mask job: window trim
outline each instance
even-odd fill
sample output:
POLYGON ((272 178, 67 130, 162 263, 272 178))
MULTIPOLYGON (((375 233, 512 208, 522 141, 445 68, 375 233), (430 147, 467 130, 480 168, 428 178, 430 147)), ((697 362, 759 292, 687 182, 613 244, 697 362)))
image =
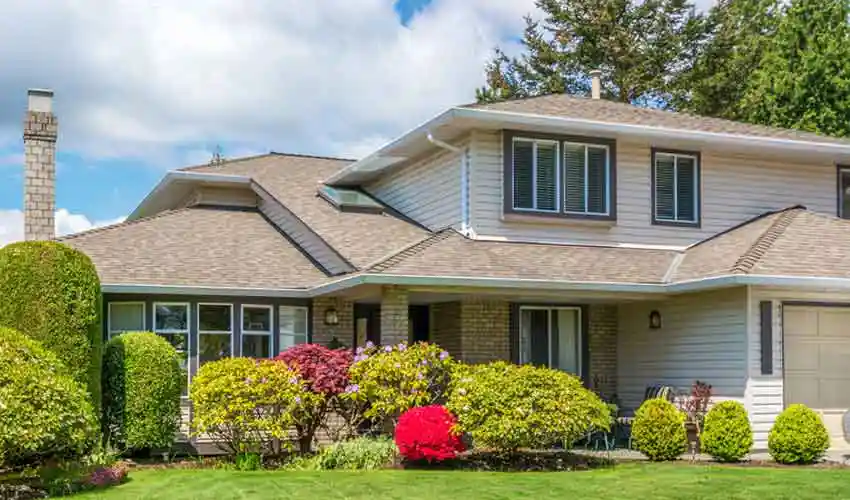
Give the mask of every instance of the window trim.
POLYGON ((192 376, 192 346, 193 348, 192 336, 191 311, 192 307, 190 302, 159 301, 152 303, 152 326, 151 331, 155 334, 180 334, 185 333, 187 341, 185 350, 187 379, 186 394, 181 395, 181 399, 188 399, 188 388, 191 382, 192 376), (174 329, 160 330, 156 330, 156 315, 157 307, 161 305, 164 306, 181 306, 185 307, 187 314, 186 313, 187 330, 172 330, 174 329))
POLYGON ((110 340, 113 338, 113 331, 111 326, 112 306, 113 304, 128 305, 142 305, 142 329, 139 331, 146 331, 147 325, 147 319, 146 302, 142 301, 115 301, 113 302, 109 302, 107 306, 107 339, 110 340))
MULTIPOLYGON (((280 304, 276 307, 279 315, 282 308, 291 308, 295 310, 303 310, 305 313, 305 331, 304 335, 306 344, 310 342, 311 329, 310 320, 310 308, 306 306, 284 304, 280 304)), ((284 334, 281 327, 283 322, 279 320, 278 323, 277 333, 278 351, 280 352, 282 345, 281 338, 284 334)), ((296 337, 296 334, 291 334, 287 333, 287 337, 296 337)))
POLYGON ((511 165, 510 185, 511 191, 511 202, 512 210, 523 213, 547 213, 556 214, 561 212, 561 180, 562 174, 561 141, 550 139, 537 138, 517 135, 512 137, 510 161, 511 165), (514 145, 519 141, 531 142, 532 146, 532 200, 533 208, 528 208, 516 207, 513 195, 515 186, 514 182, 515 178, 514 173, 514 145), (537 176, 538 160, 537 155, 539 143, 550 144, 555 146, 555 168, 556 172, 555 181, 555 209, 552 210, 540 209, 536 207, 538 203, 537 194, 537 176))
MULTIPOLYGON (((240 319, 241 323, 240 327, 242 337, 249 336, 269 336, 269 351, 268 358, 274 358, 274 334, 275 330, 274 311, 275 306, 271 304, 241 304, 240 309, 240 319), (244 312, 246 308, 265 309, 269 310, 269 315, 270 321, 269 330, 265 332, 257 330, 248 330, 244 329, 244 312)), ((244 357, 244 352, 243 345, 240 344, 240 355, 244 357)))
POLYGON ((533 217, 596 221, 617 221, 617 159, 616 140, 598 137, 571 135, 538 133, 504 129, 502 133, 503 179, 502 185, 503 215, 513 214, 533 217), (553 141, 558 142, 558 170, 557 174, 558 186, 558 211, 545 211, 530 209, 514 209, 513 192, 513 149, 514 139, 553 141), (567 212, 564 205, 565 193, 563 166, 563 159, 564 143, 574 143, 595 146, 605 146, 608 151, 608 159, 607 163, 608 175, 607 192, 608 214, 591 214, 572 212, 567 212))
MULTIPOLYGON (((573 305, 526 305, 520 304, 518 310, 518 341, 521 341, 522 319, 522 311, 527 310, 543 310, 550 311, 548 315, 548 367, 552 368, 553 354, 551 347, 552 345, 552 310, 565 310, 576 311, 578 324, 577 341, 577 354, 578 370, 574 375, 583 378, 585 361, 584 359, 585 342, 584 338, 585 334, 585 312, 583 306, 573 305)), ((518 364, 528 364, 528 361, 523 362, 522 357, 521 342, 520 347, 517 353, 517 360, 518 364)), ((572 373, 558 368, 557 369, 566 373, 572 373)))
MULTIPOLYGON (((850 164, 836 164, 836 168, 837 172, 836 177, 836 190, 837 198, 836 202, 837 206, 837 216, 840 218, 845 219, 845 214, 843 214, 843 204, 844 194, 842 191, 842 177, 845 173, 850 175, 850 164)), ((847 214, 847 219, 850 219, 850 214, 847 214)))
MULTIPOLYGON (((702 219, 702 168, 701 155, 700 151, 694 151, 652 147, 651 152, 650 184, 651 190, 651 225, 693 228, 700 228, 702 219), (673 155, 674 157, 687 157, 695 159, 695 176, 696 188, 694 189, 695 197, 695 221, 689 221, 657 219, 656 192, 656 158, 658 154, 665 155, 673 155)), ((678 191, 675 185, 674 190, 678 191)))
MULTIPOLYGON (((234 342, 235 344, 234 311, 233 303, 215 302, 198 302, 196 305, 196 317, 198 333, 198 343, 200 349, 201 336, 204 335, 230 335, 230 357, 234 357, 235 349, 234 342), (202 330, 200 323, 200 309, 204 306, 228 306, 230 310, 230 327, 229 331, 202 330)), ((198 352, 198 362, 200 368, 200 350, 198 352)))

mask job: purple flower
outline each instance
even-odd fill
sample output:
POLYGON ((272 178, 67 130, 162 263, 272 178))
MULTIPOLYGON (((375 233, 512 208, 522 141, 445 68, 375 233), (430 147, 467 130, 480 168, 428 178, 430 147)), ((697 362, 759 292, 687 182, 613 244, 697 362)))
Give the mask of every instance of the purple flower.
POLYGON ((401 364, 399 363, 395 363, 395 368, 401 368, 401 364))
POLYGON ((421 373, 417 373, 417 378, 418 380, 422 380, 424 377, 424 375, 420 372, 421 373))
POLYGON ((244 383, 247 385, 248 384, 250 384, 254 381, 249 377, 244 379, 244 383))
POLYGON ((392 350, 392 346, 388 345, 384 347, 384 351, 387 352, 391 352, 392 350))
POLYGON ((367 349, 370 349, 374 347, 376 345, 371 341, 367 341, 365 345, 367 349))
POLYGON ((364 348, 362 347, 357 347, 355 352, 358 356, 359 355, 363 354, 364 350, 364 348))
POLYGON ((424 366, 428 366, 430 363, 427 359, 423 359, 420 363, 420 365, 424 366))
POLYGON ((446 360, 449 356, 448 352, 442 350, 439 356, 440 360, 446 360))
POLYGON ((403 351, 406 350, 407 347, 405 343, 399 343, 397 347, 399 351, 403 351))
POLYGON ((359 391, 359 385, 355 384, 351 385, 348 385, 345 390, 346 393, 355 393, 359 391))
POLYGON ((358 355, 353 358, 354 362, 364 361, 365 360, 369 357, 364 354, 364 355, 358 355))
POLYGON ((293 376, 293 377, 290 378, 289 381, 290 384, 296 384, 299 382, 298 378, 293 376))
POLYGON ((263 377, 261 380, 261 383, 265 384, 268 381, 267 378, 263 377))
POLYGON ((301 402, 301 398, 298 396, 297 395, 294 399, 294 400, 296 404, 300 404, 301 402))

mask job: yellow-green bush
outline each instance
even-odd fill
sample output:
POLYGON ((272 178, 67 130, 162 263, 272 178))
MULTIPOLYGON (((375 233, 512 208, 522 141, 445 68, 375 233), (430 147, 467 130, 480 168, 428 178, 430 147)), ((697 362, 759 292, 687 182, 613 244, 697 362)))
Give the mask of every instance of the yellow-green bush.
POLYGON ((664 399, 654 398, 645 401, 637 411, 631 429, 633 446, 650 460, 655 461, 675 460, 687 450, 687 435, 685 427, 685 414, 677 409, 673 404, 664 399))
POLYGON ((103 425, 110 443, 122 449, 168 448, 172 445, 179 426, 181 416, 180 399, 185 377, 180 365, 180 357, 172 345, 160 336, 147 332, 125 333, 114 338, 105 345, 103 361, 103 425))
MULTIPOLYGON (((244 358, 226 358, 203 365, 195 376, 190 387, 190 396, 193 406, 192 432, 196 435, 207 434, 214 438, 222 449, 230 453, 257 452, 264 453, 272 450, 274 440, 286 438, 295 421, 294 414, 305 412, 305 408, 319 403, 322 397, 309 390, 306 383, 297 372, 281 361, 244 358)), ((283 441, 281 446, 290 447, 291 443, 283 441)))
POLYGON ((352 402, 369 403, 363 416, 376 419, 398 418, 401 413, 414 406, 425 406, 441 402, 445 398, 455 364, 447 353, 434 344, 418 343, 411 345, 402 343, 397 345, 371 346, 365 349, 359 348, 349 371, 349 385, 341 397, 352 402))
POLYGON ((56 357, 37 342, 14 330, 0 327, 0 466, 33 462, 45 458, 72 458, 85 452, 93 445, 97 431, 97 422, 86 392, 83 387, 67 374, 66 369, 56 357))
POLYGON ((503 362, 465 366, 457 370, 447 406, 458 418, 458 430, 471 436, 475 447, 489 447, 504 451, 511 451, 521 448, 543 448, 558 443, 568 446, 587 433, 589 429, 608 429, 610 424, 609 410, 597 395, 585 388, 579 379, 562 371, 526 365, 520 366, 503 362))
POLYGON ((700 437, 701 451, 709 454, 717 460, 724 462, 736 462, 745 456, 753 446, 753 435, 747 412, 743 405, 736 401, 724 401, 714 406, 706 415, 700 437))
POLYGON ((815 412, 802 404, 793 404, 779 415, 769 433, 768 440, 769 452, 775 461, 784 464, 808 464, 813 463, 821 458, 829 447, 829 436, 820 416, 815 412))
POLYGON ((0 249, 0 326, 13 328, 40 342, 46 348, 51 351, 67 366, 69 374, 88 389, 92 403, 96 408, 100 406, 101 330, 100 316, 101 308, 100 284, 94 265, 85 254, 57 242, 31 241, 10 244, 0 249))

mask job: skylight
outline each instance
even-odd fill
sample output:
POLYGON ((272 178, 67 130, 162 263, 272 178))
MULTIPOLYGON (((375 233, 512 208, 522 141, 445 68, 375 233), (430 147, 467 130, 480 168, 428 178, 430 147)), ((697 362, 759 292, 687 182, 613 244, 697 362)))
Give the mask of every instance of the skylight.
POLYGON ((326 185, 320 185, 318 193, 325 199, 342 211, 359 211, 364 212, 379 213, 383 211, 383 206, 368 195, 361 191, 351 188, 334 187, 326 185))

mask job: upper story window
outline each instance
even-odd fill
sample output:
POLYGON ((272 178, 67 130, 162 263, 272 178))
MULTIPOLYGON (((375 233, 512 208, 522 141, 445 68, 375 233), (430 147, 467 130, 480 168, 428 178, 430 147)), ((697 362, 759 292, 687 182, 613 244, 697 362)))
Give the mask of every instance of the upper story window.
POLYGON ((691 152, 665 151, 652 149, 652 184, 653 206, 653 224, 660 224, 692 226, 700 226, 700 160, 699 153, 691 152))
POLYGON ((850 166, 839 166, 838 175, 838 187, 839 191, 838 196, 838 216, 842 218, 850 219, 850 166))
POLYGON ((336 187, 325 185, 321 185, 318 191, 319 195, 341 211, 363 212, 370 213, 383 213, 383 206, 372 198, 367 194, 355 188, 336 187))
POLYGON ((614 219, 615 194, 614 157, 614 142, 609 140, 569 137, 545 136, 506 132, 505 145, 505 194, 505 212, 532 213, 536 215, 606 219, 614 219))

